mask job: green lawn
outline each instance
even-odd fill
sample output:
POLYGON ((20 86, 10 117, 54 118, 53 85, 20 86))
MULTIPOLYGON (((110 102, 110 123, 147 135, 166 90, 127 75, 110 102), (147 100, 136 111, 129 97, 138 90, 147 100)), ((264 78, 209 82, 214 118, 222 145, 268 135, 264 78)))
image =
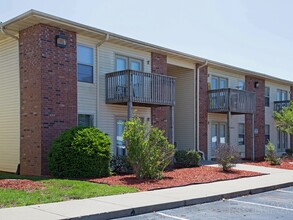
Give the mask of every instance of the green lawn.
POLYGON ((23 190, 8 189, 0 188, 0 208, 17 206, 21 206, 54 202, 76 199, 81 199, 100 196, 114 195, 119 194, 135 192, 138 190, 130 187, 120 186, 109 186, 104 184, 100 184, 77 180, 59 179, 32 177, 19 176, 12 174, 0 173, 0 179, 29 179, 35 181, 39 181, 43 183, 46 188, 42 190, 38 189, 32 192, 23 191, 23 190))

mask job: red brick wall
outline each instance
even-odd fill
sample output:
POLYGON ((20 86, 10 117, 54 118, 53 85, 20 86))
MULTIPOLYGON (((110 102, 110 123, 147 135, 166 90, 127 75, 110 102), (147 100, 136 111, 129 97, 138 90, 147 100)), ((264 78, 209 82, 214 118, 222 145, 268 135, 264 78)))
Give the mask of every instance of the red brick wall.
MULTIPOLYGON (((265 101, 264 97, 265 89, 265 83, 264 79, 258 78, 251 76, 246 76, 245 79, 245 87, 247 91, 252 91, 256 93, 256 112, 254 116, 254 126, 257 131, 258 129, 258 133, 254 135, 255 139, 254 138, 255 158, 257 160, 263 160, 265 155, 265 101), (259 81, 259 87, 255 89, 255 83, 259 81)), ((246 145, 245 153, 245 157, 248 159, 252 159, 252 140, 251 131, 252 127, 251 124, 251 120, 252 116, 246 113, 245 118, 245 147, 246 145)))
MULTIPOLYGON (((202 68, 201 67, 199 74, 199 125, 199 149, 204 152, 207 157, 208 141, 208 92, 208 67, 206 66, 202 68)), ((197 67, 198 68, 199 64, 197 67)))
MULTIPOLYGON (((151 119, 152 125, 159 128, 163 130, 165 130, 165 134, 167 137, 167 123, 168 111, 168 107, 152 107, 151 110, 151 119)), ((165 75, 167 75, 167 56, 155 53, 151 53, 151 72, 154 73, 165 75)))
POLYGON ((21 100, 21 125, 20 156, 20 170, 21 174, 32 175, 43 175, 48 174, 48 152, 51 146, 52 140, 58 136, 62 131, 76 125, 77 123, 77 86, 76 53, 76 33, 41 24, 39 24, 21 31, 19 38, 20 76, 21 100), (67 48, 62 48, 56 47, 55 42, 55 36, 62 33, 67 37, 67 48))

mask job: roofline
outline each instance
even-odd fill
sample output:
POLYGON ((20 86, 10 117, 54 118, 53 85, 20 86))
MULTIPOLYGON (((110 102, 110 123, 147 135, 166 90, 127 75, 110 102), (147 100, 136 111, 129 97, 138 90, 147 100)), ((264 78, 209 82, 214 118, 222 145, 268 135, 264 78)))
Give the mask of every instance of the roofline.
POLYGON ((96 28, 76 22, 66 19, 49 14, 39 11, 32 9, 28 11, 7 21, 2 23, 1 26, 5 27, 15 22, 20 21, 28 17, 33 16, 38 16, 50 20, 77 28, 92 32, 96 34, 106 35, 110 35, 111 38, 115 38, 120 40, 127 41, 131 43, 141 45, 147 48, 152 49, 158 50, 165 53, 170 54, 177 56, 194 61, 196 63, 200 63, 202 64, 206 62, 214 66, 217 66, 229 70, 233 70, 247 74, 253 75, 257 77, 264 78, 276 81, 287 84, 293 85, 293 81, 283 79, 262 73, 253 71, 247 69, 241 68, 234 66, 211 60, 196 56, 186 53, 171 49, 160 46, 142 41, 120 35, 100 29, 96 28))

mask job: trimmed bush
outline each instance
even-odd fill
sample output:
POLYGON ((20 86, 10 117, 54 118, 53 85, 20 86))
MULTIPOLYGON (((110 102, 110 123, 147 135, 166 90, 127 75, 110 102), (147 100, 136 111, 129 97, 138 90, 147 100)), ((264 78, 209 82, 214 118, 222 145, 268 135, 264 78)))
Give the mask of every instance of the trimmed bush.
POLYGON ((193 150, 185 151, 187 150, 180 150, 176 151, 174 156, 177 164, 183 167, 195 167, 200 165, 201 155, 197 152, 193 150))
POLYGON ((52 148, 49 154, 49 169, 52 175, 59 177, 79 178, 92 177, 102 177, 110 175, 110 167, 109 165, 111 156, 111 143, 109 137, 102 132, 96 128, 92 127, 77 127, 69 130, 64 131, 58 138, 54 140, 52 148))
POLYGON ((266 148, 267 153, 266 151, 265 161, 267 161, 272 165, 280 165, 281 163, 281 158, 277 156, 275 149, 275 147, 273 143, 269 141, 266 148))
POLYGON ((291 149, 286 149, 285 151, 288 156, 293 156, 293 150, 291 149))
POLYGON ((164 135, 162 131, 157 128, 151 127, 149 128, 147 124, 142 124, 139 118, 134 118, 124 124, 125 126, 123 134, 123 138, 125 142, 127 151, 127 159, 131 165, 135 174, 137 178, 150 179, 162 178, 163 171, 169 164, 174 154, 174 146, 170 144, 164 135))
POLYGON ((126 156, 113 156, 110 162, 110 166, 113 173, 114 172, 120 174, 131 173, 133 172, 131 166, 127 160, 126 156))
POLYGON ((240 158, 240 154, 236 147, 236 146, 231 145, 227 144, 221 144, 217 146, 215 150, 215 154, 216 160, 219 166, 222 167, 223 171, 228 172, 226 171, 230 171, 232 167, 234 167, 239 160, 240 158))

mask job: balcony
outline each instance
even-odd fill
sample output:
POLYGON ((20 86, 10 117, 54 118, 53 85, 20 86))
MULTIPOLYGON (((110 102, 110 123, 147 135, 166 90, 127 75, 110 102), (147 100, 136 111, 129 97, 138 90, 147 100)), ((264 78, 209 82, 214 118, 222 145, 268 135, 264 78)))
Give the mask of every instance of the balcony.
POLYGON ((225 113, 230 112, 233 114, 244 114, 248 113, 251 114, 255 112, 256 108, 256 97, 255 93, 242 90, 241 90, 226 88, 227 89, 222 89, 212 90, 208 91, 208 112, 221 113, 225 113))
POLYGON ((274 111, 280 112, 284 107, 288 107, 290 104, 290 100, 286 100, 282 101, 274 101, 274 111))
POLYGON ((163 75, 150 73, 146 73, 137 71, 129 70, 123 70, 125 71, 120 71, 106 74, 106 104, 123 104, 125 105, 131 102, 135 105, 146 106, 175 106, 175 78, 163 75))

